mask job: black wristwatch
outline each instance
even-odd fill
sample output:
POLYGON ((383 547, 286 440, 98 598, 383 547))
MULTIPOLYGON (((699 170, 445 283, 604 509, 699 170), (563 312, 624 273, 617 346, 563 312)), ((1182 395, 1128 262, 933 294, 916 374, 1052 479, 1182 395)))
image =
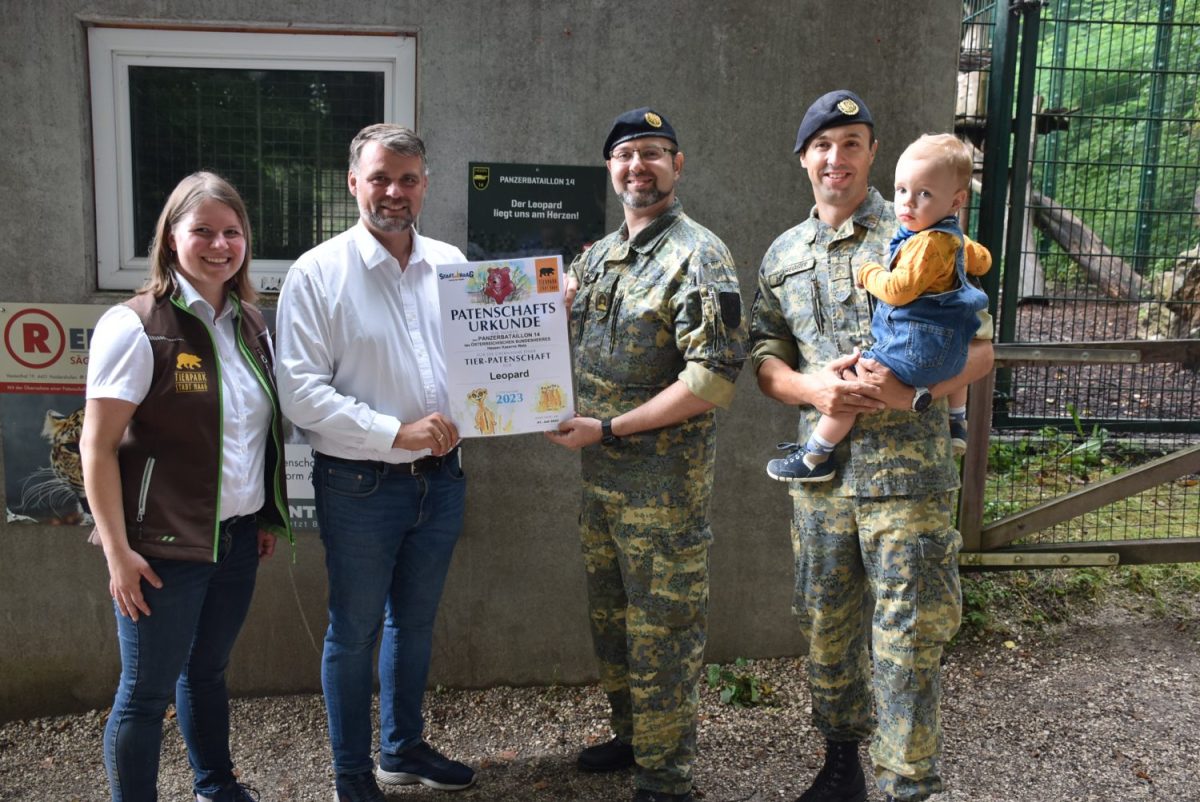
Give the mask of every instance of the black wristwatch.
POLYGON ((932 395, 928 387, 914 387, 914 395, 912 403, 912 411, 920 413, 925 411, 931 404, 933 400, 932 395))
POLYGON ((601 444, 608 446, 612 446, 618 444, 621 438, 613 433, 612 428, 612 419, 606 419, 601 422, 602 435, 601 444))

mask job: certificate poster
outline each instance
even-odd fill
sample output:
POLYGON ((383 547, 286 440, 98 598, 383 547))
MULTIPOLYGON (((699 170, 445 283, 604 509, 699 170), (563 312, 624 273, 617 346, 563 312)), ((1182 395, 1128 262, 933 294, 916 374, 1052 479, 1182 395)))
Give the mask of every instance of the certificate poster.
MULTIPOLYGON (((0 358, 0 425, 3 429, 3 452, 6 516, 8 523, 89 525, 79 452, 79 439, 83 422, 88 352, 95 325, 108 307, 101 305, 37 304, 0 302, 0 329, 4 337, 4 348, 0 358)), ((316 529, 315 512, 311 482, 312 457, 308 445, 286 445, 286 466, 290 516, 297 529, 316 529)), ((269 326, 273 329, 273 310, 264 310, 269 326)))
POLYGON ((561 256, 474 262, 439 266, 439 292, 451 414, 461 437, 485 437, 552 430, 575 414, 566 312, 562 299, 563 276, 561 256))
POLYGON ((605 236, 605 206, 607 175, 603 166, 576 166, 471 162, 469 166, 467 258, 471 260, 518 258, 558 254, 567 266, 586 246, 605 236))

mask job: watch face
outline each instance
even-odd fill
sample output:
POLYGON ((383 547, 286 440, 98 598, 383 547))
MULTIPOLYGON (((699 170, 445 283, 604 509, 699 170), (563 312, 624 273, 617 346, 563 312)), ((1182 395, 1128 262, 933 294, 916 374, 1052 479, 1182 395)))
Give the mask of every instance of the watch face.
POLYGON ((913 406, 914 411, 919 412, 925 411, 932 404, 932 395, 926 388, 921 388, 914 399, 913 406))

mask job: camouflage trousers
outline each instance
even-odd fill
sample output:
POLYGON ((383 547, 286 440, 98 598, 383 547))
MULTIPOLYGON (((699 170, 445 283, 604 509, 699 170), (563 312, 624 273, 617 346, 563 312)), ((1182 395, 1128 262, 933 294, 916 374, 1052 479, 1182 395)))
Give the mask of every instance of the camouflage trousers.
POLYGON ((633 746, 636 763, 635 786, 653 791, 681 794, 692 789, 692 769, 696 753, 698 687, 706 638, 710 530, 704 521, 677 529, 679 507, 630 507, 624 494, 585 485, 580 528, 589 599, 591 628, 603 686, 611 705, 611 725, 617 737, 633 746))
POLYGON ((793 491, 794 512, 792 535, 796 569, 794 608, 810 646, 808 664, 814 724, 829 740, 863 740, 874 734, 870 749, 878 788, 900 801, 921 800, 944 789, 938 766, 942 740, 940 716, 941 679, 940 665, 944 644, 957 632, 962 614, 957 559, 962 537, 951 525, 951 493, 912 497, 859 498, 844 497, 806 488, 793 491))

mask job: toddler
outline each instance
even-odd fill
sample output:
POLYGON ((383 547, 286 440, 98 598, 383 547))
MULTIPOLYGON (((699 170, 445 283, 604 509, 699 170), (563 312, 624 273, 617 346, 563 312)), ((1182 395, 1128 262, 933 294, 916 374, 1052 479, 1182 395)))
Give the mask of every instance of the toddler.
MULTIPOLYGON (((898 379, 915 388, 913 412, 923 413, 933 401, 927 386, 956 376, 964 367, 969 342, 981 325, 980 312, 987 308, 988 296, 966 278, 985 274, 992 264, 989 250, 963 235, 955 215, 966 201, 974 162, 967 147, 950 134, 924 135, 908 146, 896 164, 894 208, 900 226, 890 245, 888 266, 870 262, 861 268, 855 281, 873 296, 872 334, 876 344, 862 355, 885 364, 898 379)), ((823 482, 831 480, 837 470, 830 453, 852 428, 857 415, 822 415, 806 445, 784 444, 791 454, 768 462, 767 473, 779 481, 823 482)), ((954 451, 960 455, 966 448, 966 410, 967 390, 965 386, 949 395, 950 431, 954 451)))

